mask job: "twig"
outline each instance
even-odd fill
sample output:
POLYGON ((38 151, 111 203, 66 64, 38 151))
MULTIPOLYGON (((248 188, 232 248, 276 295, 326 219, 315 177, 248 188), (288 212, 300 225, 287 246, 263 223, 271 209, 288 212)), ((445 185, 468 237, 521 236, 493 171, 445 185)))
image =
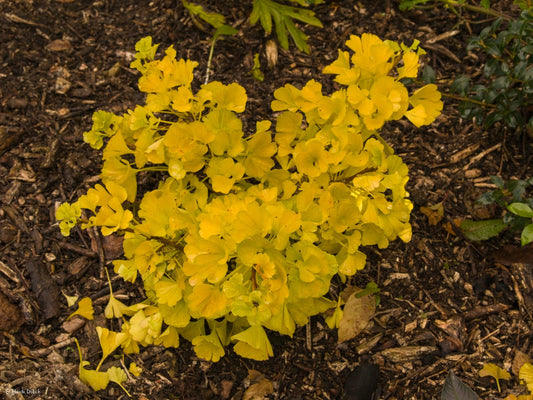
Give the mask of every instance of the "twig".
POLYGON ((430 44, 426 42, 424 45, 424 47, 435 51, 445 55, 460 65, 461 61, 453 52, 452 53, 449 49, 442 45, 438 44, 430 44))
POLYGON ((32 26, 40 27, 41 28, 48 29, 48 27, 42 24, 36 23, 32 21, 19 17, 17 15, 10 13, 4 13, 5 17, 11 22, 24 24, 32 26))
POLYGON ((70 345, 74 343, 75 339, 73 337, 68 339, 41 349, 37 350, 33 350, 29 352, 31 356, 36 357, 40 357, 48 354, 53 350, 59 349, 70 345))
POLYGON ((484 157, 488 154, 498 149, 502 146, 502 143, 499 143, 495 145, 477 155, 472 158, 468 164, 464 167, 463 166, 463 170, 467 170, 474 162, 478 161, 484 157))
POLYGON ((83 248, 83 247, 66 242, 58 242, 59 246, 64 249, 72 251, 88 257, 95 257, 99 255, 95 252, 91 250, 83 248))
POLYGON ((509 306, 505 304, 496 304, 487 306, 477 307, 466 312, 463 315, 466 321, 478 318, 483 317, 489 314, 501 312, 509 309, 509 306))
POLYGON ((312 332, 311 323, 309 320, 308 323, 306 325, 306 346, 308 351, 312 351, 313 348, 312 343, 312 332))

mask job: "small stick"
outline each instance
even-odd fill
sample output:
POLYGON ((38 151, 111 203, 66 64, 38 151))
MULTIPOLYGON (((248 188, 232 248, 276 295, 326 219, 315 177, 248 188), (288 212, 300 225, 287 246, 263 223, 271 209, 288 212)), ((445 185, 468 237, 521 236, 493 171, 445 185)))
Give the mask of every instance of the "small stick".
POLYGON ((313 348, 312 343, 312 330, 311 323, 309 320, 308 323, 306 325, 306 346, 309 351, 312 351, 313 348))
POLYGON ((74 343, 75 339, 74 338, 70 338, 68 339, 42 349, 30 351, 29 353, 34 357, 40 357, 48 354, 53 350, 59 349, 70 345, 74 343))
POLYGON ((502 146, 502 143, 499 143, 495 145, 477 155, 473 157, 470 161, 463 169, 466 170, 470 167, 470 165, 477 161, 478 161, 490 153, 498 149, 502 146))

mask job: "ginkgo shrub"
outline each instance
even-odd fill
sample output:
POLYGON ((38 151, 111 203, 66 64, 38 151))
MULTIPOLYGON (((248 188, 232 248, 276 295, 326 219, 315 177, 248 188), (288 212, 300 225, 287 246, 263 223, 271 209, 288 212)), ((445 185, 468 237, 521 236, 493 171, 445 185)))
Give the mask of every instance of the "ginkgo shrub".
POLYGON ((255 121, 255 129, 243 128, 242 116, 248 99, 244 88, 236 83, 209 82, 195 91, 191 85, 196 62, 176 58, 176 50, 170 46, 162 59, 156 59, 157 47, 148 36, 138 42, 132 67, 140 71, 139 90, 147 93, 145 103, 119 116, 102 110, 94 113, 92 129, 84 134, 84 140, 95 149, 103 149, 102 180, 73 203, 60 204, 56 214, 63 235, 68 236, 73 226, 100 227, 102 235, 123 235, 124 258, 113 261, 114 271, 126 281, 142 279, 146 300, 129 306, 112 296, 105 317, 122 319, 121 332, 114 334, 113 349, 120 347, 126 353, 138 353, 140 346, 159 345, 178 348, 181 337, 191 342, 198 357, 217 362, 231 343, 237 355, 263 361, 274 355, 267 331, 274 331, 290 336, 312 316, 335 309, 327 324, 334 328, 342 318, 342 302, 328 294, 332 277, 339 275, 343 280, 365 267, 366 259, 362 246, 376 245, 382 249, 398 238, 407 243, 411 237, 410 213, 413 208, 405 188, 409 169, 378 134, 385 122, 406 117, 418 127, 432 122, 443 108, 436 85, 425 85, 410 94, 403 81, 417 77, 421 50, 416 42, 409 47, 368 34, 350 37, 346 44, 351 51, 339 51, 338 59, 324 69, 324 74, 333 74, 340 88, 329 95, 323 93, 321 84, 313 79, 300 89, 288 84, 276 90, 271 106, 276 121, 255 121), (158 179, 155 188, 146 183, 150 174, 158 179))

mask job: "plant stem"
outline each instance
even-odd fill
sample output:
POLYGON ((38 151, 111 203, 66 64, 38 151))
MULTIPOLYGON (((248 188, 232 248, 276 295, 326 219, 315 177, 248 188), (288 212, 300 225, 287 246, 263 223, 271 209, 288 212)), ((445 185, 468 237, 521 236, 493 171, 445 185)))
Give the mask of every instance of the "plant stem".
POLYGON ((452 94, 446 93, 441 92, 441 95, 455 100, 462 101, 470 102, 479 105, 483 107, 492 108, 496 108, 496 105, 490 103, 486 103, 476 100, 465 97, 452 94))
POLYGON ((479 13, 483 13, 489 15, 499 18, 502 18, 508 21, 512 19, 510 16, 500 13, 492 9, 478 6, 466 3, 462 3, 462 4, 457 1, 453 0, 439 0, 447 5, 454 7, 454 6, 461 7, 465 8, 465 9, 479 13))
POLYGON ((206 84, 210 81, 209 80, 211 69, 211 64, 214 51, 214 48, 216 40, 214 37, 212 42, 208 59, 206 72, 206 76, 204 84, 206 84))

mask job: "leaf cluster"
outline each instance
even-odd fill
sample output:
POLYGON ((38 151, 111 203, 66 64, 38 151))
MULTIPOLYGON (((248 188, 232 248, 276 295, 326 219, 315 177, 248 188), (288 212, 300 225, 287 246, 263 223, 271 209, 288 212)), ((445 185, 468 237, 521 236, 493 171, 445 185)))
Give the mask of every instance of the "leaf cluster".
POLYGON ((122 234, 125 259, 113 261, 115 272, 128 281, 142 279, 147 300, 127 306, 112 296, 104 314, 109 318, 123 318, 119 347, 126 353, 139 352, 139 346, 158 345, 178 348, 181 337, 191 342, 198 357, 217 362, 225 353, 225 347, 233 342, 233 350, 241 356, 263 361, 274 354, 265 329, 291 335, 312 316, 336 308, 335 324, 343 319, 339 300, 329 298, 330 281, 336 274, 345 279, 364 267, 367 259, 361 248, 372 244, 384 249, 397 238, 407 242, 411 237, 409 218, 412 206, 405 188, 409 169, 378 134, 385 121, 406 117, 418 126, 431 123, 443 107, 435 85, 427 85, 410 93, 401 80, 417 77, 421 51, 416 43, 409 47, 367 34, 350 37, 346 44, 351 51, 339 51, 339 57, 323 71, 334 75, 341 88, 330 95, 323 94, 321 85, 313 79, 300 89, 288 84, 275 91, 271 109, 277 113, 276 122, 259 121, 247 130, 238 114, 245 111, 247 96, 243 86, 213 81, 194 91, 192 85, 195 62, 176 58, 176 51, 170 46, 162 59, 155 59, 157 48, 148 36, 138 42, 132 67, 140 71, 139 89, 147 94, 145 103, 120 116, 100 110, 93 115, 93 126, 83 137, 95 149, 103 148, 102 181, 73 203, 60 205, 56 213, 64 236, 75 226, 100 228, 103 235, 122 234), (160 178, 156 187, 137 187, 153 175, 160 178), (90 217, 84 220, 81 209, 90 217))
MULTIPOLYGON (((317 19, 312 11, 305 9, 287 5, 271 0, 253 0, 253 9, 250 18, 251 25, 255 24, 259 21, 267 34, 271 34, 273 25, 280 45, 285 49, 288 49, 289 45, 288 35, 290 35, 296 46, 299 50, 309 54, 309 48, 307 44, 307 36, 295 24, 294 20, 313 26, 322 27, 321 21, 317 19)), ((311 0, 294 0, 292 1, 303 6, 311 4, 318 4, 323 1, 311 0)))
POLYGON ((496 236, 506 229, 521 232, 521 244, 525 245, 533 241, 533 197, 528 195, 528 190, 533 184, 533 178, 526 180, 511 180, 505 181, 499 177, 494 176, 490 178, 497 187, 497 189, 484 194, 477 200, 477 204, 484 205, 496 204, 505 210, 502 218, 478 221, 466 220, 460 225, 466 237, 472 240, 485 240, 496 236))
MULTIPOLYGON (((322 24, 313 11, 302 7, 306 7, 322 3, 324 0, 290 0, 301 7, 280 3, 282 2, 271 0, 253 0, 253 7, 250 17, 250 22, 253 26, 259 21, 266 33, 270 34, 274 28, 276 35, 281 46, 285 49, 289 49, 289 35, 299 50, 309 54, 309 47, 307 43, 307 36, 297 25, 296 21, 313 26, 322 27, 322 24)), ((183 5, 189 12, 195 24, 203 30, 208 30, 203 24, 204 21, 218 30, 223 26, 229 27, 225 23, 225 18, 222 14, 206 11, 201 5, 182 0, 183 5)), ((233 34, 237 32, 235 32, 223 34, 233 34)))
POLYGON ((483 82, 474 84, 468 76, 459 76, 451 86, 450 90, 468 98, 459 104, 459 111, 464 118, 473 119, 487 128, 499 122, 518 130, 525 128, 533 133, 533 63, 531 55, 533 51, 533 8, 529 7, 521 12, 517 19, 507 22, 500 18, 491 25, 483 29, 479 35, 471 38, 467 47, 468 50, 478 49, 487 54, 489 58, 483 68, 483 82))

